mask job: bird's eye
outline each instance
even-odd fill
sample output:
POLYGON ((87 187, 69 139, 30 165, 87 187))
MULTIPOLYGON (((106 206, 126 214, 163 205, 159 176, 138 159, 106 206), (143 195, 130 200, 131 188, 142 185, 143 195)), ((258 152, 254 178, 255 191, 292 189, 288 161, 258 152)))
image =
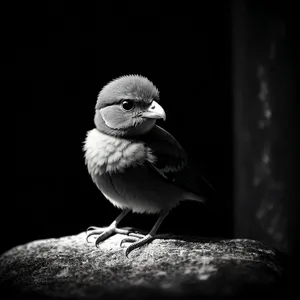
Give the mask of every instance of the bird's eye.
POLYGON ((134 104, 132 100, 123 100, 121 104, 121 105, 124 110, 129 111, 129 110, 133 109, 134 105, 134 104))

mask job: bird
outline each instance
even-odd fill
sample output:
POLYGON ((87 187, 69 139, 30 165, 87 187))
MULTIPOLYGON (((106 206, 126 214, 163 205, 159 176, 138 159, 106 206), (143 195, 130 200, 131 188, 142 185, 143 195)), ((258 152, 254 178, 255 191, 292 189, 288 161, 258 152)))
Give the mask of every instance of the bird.
POLYGON ((125 251, 126 258, 133 250, 138 249, 154 240, 158 229, 171 210, 177 206, 181 201, 190 200, 205 203, 206 197, 194 189, 189 188, 188 181, 192 178, 191 182, 199 179, 213 189, 211 185, 201 176, 196 178, 188 175, 188 157, 182 146, 171 134, 155 123, 160 119, 166 121, 166 112, 159 103, 160 99, 159 91, 152 81, 141 75, 122 75, 108 82, 101 90, 98 95, 95 108, 94 121, 95 127, 87 132, 83 147, 85 163, 92 180, 107 200, 122 211, 108 227, 102 227, 90 226, 87 230, 87 242, 91 236, 96 236, 95 246, 97 246, 116 233, 127 235, 120 243, 121 248, 125 242, 130 244, 125 251), (158 219, 148 234, 144 235, 128 229, 119 228, 118 224, 129 212, 145 214, 158 214, 158 219))

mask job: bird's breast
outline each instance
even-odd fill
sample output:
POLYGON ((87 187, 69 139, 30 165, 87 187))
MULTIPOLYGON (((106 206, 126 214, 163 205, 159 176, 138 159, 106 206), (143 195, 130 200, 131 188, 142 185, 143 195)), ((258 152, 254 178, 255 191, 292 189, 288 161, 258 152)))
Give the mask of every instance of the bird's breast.
POLYGON ((170 182, 168 182, 146 165, 142 166, 129 167, 123 172, 118 172, 110 174, 108 173, 101 175, 92 176, 95 183, 109 201, 116 206, 120 208, 130 208, 133 212, 144 213, 157 213, 163 209, 168 210, 177 205, 180 200, 182 200, 182 190, 170 182))
POLYGON ((114 205, 117 207, 122 209, 131 207, 130 206, 129 204, 126 200, 126 198, 122 197, 118 192, 115 187, 111 178, 110 174, 107 173, 100 175, 93 175, 92 173, 92 178, 94 182, 99 189, 105 197, 107 199, 114 205))
POLYGON ((141 165, 148 161, 152 163, 155 161, 155 157, 152 153, 150 148, 146 147, 143 142, 134 141, 116 137, 105 134, 95 129, 87 132, 87 136, 84 144, 85 160, 90 174, 99 175, 107 173, 123 172, 127 168, 132 166, 141 165))
POLYGON ((86 163, 90 174, 94 182, 108 200, 118 207, 123 208, 130 208, 135 212, 141 212, 154 213, 158 212, 162 209, 167 209, 175 206, 182 195, 181 190, 172 184, 165 181, 160 175, 149 168, 147 162, 154 163, 155 158, 150 149, 145 146, 142 142, 135 142, 106 135, 95 129, 88 132, 84 147, 86 163))

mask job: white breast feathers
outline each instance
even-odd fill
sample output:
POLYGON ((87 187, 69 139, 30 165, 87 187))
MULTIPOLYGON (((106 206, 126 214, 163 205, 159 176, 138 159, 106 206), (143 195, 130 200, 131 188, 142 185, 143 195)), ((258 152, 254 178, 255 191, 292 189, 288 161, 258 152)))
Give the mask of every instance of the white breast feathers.
POLYGON ((113 173, 117 171, 122 172, 128 167, 144 163, 148 160, 151 164, 155 162, 155 156, 151 153, 151 149, 143 143, 112 136, 102 133, 95 128, 87 133, 83 149, 85 152, 85 161, 87 165, 89 173, 93 176, 97 175, 101 175, 106 172, 113 173))

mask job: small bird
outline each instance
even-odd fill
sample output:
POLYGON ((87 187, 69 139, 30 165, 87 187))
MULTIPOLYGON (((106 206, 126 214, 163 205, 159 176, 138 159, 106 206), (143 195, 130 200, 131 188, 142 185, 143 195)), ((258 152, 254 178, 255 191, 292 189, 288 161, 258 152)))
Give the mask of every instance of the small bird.
MULTIPOLYGON (((166 119, 166 113, 159 103, 159 92, 152 82, 145 77, 138 75, 126 75, 109 82, 99 93, 95 109, 94 123, 96 128, 88 131, 84 142, 85 162, 92 180, 105 197, 116 207, 122 209, 121 214, 107 227, 103 228, 91 226, 87 230, 87 239, 93 235, 97 236, 95 244, 97 246, 112 235, 117 233, 129 236, 122 240, 120 246, 124 243, 131 243, 125 251, 126 257, 133 250, 145 245, 153 240, 160 225, 171 209, 178 205, 181 200, 191 200, 204 202, 204 197, 190 189, 187 183, 190 177, 185 175, 180 177, 180 173, 187 170, 187 155, 177 140, 168 132, 156 124, 157 119, 166 119), (137 213, 159 214, 159 218, 149 233, 144 235, 125 229, 117 228, 118 224, 130 211, 137 213)), ((204 178, 200 177, 203 183, 204 178)))

